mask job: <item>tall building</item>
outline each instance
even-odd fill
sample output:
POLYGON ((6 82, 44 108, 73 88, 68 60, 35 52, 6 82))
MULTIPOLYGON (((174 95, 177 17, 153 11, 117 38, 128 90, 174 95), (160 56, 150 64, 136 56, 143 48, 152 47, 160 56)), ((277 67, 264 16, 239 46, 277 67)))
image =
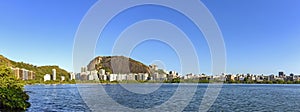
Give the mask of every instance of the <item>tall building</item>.
POLYGON ((70 75, 70 80, 75 80, 76 79, 75 76, 76 76, 75 73, 71 72, 69 73, 70 75))
POLYGON ((20 79, 20 69, 18 68, 11 68, 14 72, 16 78, 19 79, 20 79))
POLYGON ((23 80, 28 80, 28 73, 29 71, 25 69, 22 69, 23 73, 23 80))
POLYGON ((289 75, 292 77, 294 77, 294 74, 292 73, 289 75))
POLYGON ((56 80, 56 69, 52 69, 53 75, 52 73, 53 77, 53 80, 56 80))
POLYGON ((87 72, 83 72, 81 73, 80 74, 80 78, 78 79, 83 80, 88 80, 88 77, 89 73, 87 72))
POLYGON ((94 80, 95 79, 93 75, 89 74, 87 78, 89 78, 86 80, 94 80))
POLYGON ((45 76, 44 74, 44 81, 48 81, 52 79, 51 78, 50 74, 46 74, 45 76))
POLYGON ((94 79, 92 80, 99 80, 98 73, 98 71, 96 70, 92 70, 94 71, 91 71, 90 75, 92 75, 94 79))
POLYGON ((100 69, 100 73, 98 74, 102 75, 105 75, 105 70, 104 69, 100 69))
POLYGON ((82 67, 81 68, 81 74, 83 72, 87 72, 87 68, 88 67, 84 66, 82 67))
POLYGON ((284 77, 284 72, 280 72, 278 73, 279 77, 284 77))
POLYGON ((110 74, 109 77, 109 81, 117 81, 117 74, 110 74))
POLYGON ((30 80, 35 79, 35 73, 32 71, 26 70, 28 69, 20 68, 12 68, 11 66, 12 71, 13 69, 14 74, 17 79, 26 80, 30 80))
POLYGON ((61 76, 61 81, 64 81, 65 80, 65 76, 61 76))
POLYGON ((80 80, 81 80, 81 73, 76 73, 75 78, 75 79, 80 80))
POLYGON ((34 79, 35 75, 34 77, 34 72, 33 71, 29 71, 28 74, 28 79, 30 80, 34 79))

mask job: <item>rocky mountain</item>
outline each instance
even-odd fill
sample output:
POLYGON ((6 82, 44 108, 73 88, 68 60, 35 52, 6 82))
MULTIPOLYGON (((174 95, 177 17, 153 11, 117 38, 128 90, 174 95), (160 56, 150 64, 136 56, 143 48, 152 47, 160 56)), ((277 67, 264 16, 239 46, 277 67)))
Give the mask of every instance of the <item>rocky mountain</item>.
POLYGON ((90 61, 90 62, 87 67, 88 67, 88 70, 97 70, 104 69, 109 72, 112 73, 150 73, 150 71, 149 67, 140 62, 127 57, 121 56, 99 56, 90 61))

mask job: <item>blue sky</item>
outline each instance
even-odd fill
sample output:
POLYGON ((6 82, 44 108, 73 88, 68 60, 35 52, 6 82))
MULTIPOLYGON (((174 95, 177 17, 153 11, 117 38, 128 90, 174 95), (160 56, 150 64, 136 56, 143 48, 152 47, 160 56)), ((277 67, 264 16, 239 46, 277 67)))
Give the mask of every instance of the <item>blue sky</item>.
MULTIPOLYGON (((201 0, 211 12, 215 18, 222 32, 226 47, 227 57, 227 72, 234 73, 277 74, 278 71, 300 74, 300 47, 297 46, 300 41, 300 0, 201 0)), ((2 0, 0 3, 0 36, 1 40, 0 49, 0 54, 16 61, 21 61, 38 65, 57 65, 69 71, 73 71, 72 66, 72 53, 75 33, 83 17, 96 0, 45 0, 41 1, 37 0, 2 0)), ((118 33, 127 26, 140 19, 158 18, 168 20, 177 25, 183 25, 183 31, 190 33, 189 37, 195 46, 199 57, 200 65, 200 71, 204 73, 211 74, 210 56, 208 46, 204 38, 196 38, 202 33, 194 29, 193 25, 181 15, 168 9, 154 6, 145 6, 128 10, 113 19, 108 26, 106 32, 99 38, 95 53, 98 55, 110 55, 110 51, 118 33), (174 17, 167 16, 168 13, 172 13, 174 17), (135 14, 139 16, 127 16, 131 14, 135 14), (190 26, 185 28, 184 25, 190 26)), ((146 41, 136 47, 129 56, 146 64, 150 64, 155 60, 161 60, 164 64, 166 69, 180 71, 180 64, 174 50, 166 44, 156 41, 146 41)))

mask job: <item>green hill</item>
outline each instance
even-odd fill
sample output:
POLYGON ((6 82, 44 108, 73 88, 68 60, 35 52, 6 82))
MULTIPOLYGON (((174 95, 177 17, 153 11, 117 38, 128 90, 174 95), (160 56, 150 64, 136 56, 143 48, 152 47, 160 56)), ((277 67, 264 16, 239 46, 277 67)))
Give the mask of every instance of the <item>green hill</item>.
POLYGON ((140 62, 127 57, 121 56, 98 56, 91 61, 88 66, 88 70, 97 70, 104 69, 109 72, 112 73, 150 73, 149 67, 140 62), (112 69, 113 68, 115 69, 112 69))
POLYGON ((36 76, 35 80, 43 80, 43 76, 46 74, 52 74, 52 69, 56 69, 57 79, 60 80, 60 76, 65 76, 67 81, 68 79, 69 81, 69 74, 66 70, 59 68, 59 66, 52 65, 50 66, 38 66, 26 63, 20 62, 16 62, 9 59, 1 55, 0 56, 0 65, 3 65, 8 67, 12 67, 17 68, 15 67, 22 68, 33 71, 34 73, 35 71, 35 76, 36 76))
POLYGON ((1 55, 0 56, 0 65, 9 66, 11 66, 11 60, 10 60, 5 57, 1 55))

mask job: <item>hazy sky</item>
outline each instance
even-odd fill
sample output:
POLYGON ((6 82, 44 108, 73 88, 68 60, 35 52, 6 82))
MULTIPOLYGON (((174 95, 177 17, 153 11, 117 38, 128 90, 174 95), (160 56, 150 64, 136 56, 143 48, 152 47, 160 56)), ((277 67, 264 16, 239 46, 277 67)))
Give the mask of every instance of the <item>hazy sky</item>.
MULTIPOLYGON (((298 0, 201 0, 211 12, 218 24, 222 32, 226 47, 227 58, 227 72, 232 73, 260 73, 268 74, 272 73, 277 74, 278 71, 292 72, 298 74, 300 73, 300 1, 298 0)), ((83 17, 96 0, 1 0, 0 3, 0 43, 0 54, 16 61, 21 61, 38 65, 57 65, 69 71, 73 71, 72 58, 72 53, 75 33, 83 17)), ((144 6, 131 9, 123 12, 118 16, 113 19, 107 27, 107 31, 103 33, 100 37, 95 51, 96 55, 110 55, 113 45, 117 38, 118 34, 127 26, 140 19, 154 18, 168 20, 175 24, 183 24, 191 27, 184 27, 183 30, 191 34, 189 38, 193 43, 199 57, 201 73, 211 74, 211 63, 209 48, 204 38, 199 38, 203 34, 195 30, 195 26, 187 21, 185 17, 169 9, 156 6, 144 6)), ((180 64, 175 51, 168 45, 158 41, 145 41, 134 49, 130 56, 134 59, 138 60, 146 64, 150 64, 155 60, 161 60, 164 64, 166 69, 180 71, 180 64)))

